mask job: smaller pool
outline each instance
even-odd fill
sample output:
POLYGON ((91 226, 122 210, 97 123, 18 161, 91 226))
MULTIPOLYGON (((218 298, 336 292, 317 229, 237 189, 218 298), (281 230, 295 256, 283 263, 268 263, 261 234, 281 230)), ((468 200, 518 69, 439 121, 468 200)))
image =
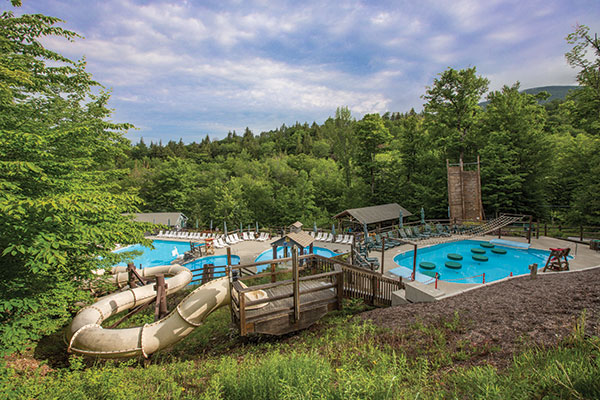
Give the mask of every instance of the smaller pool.
MULTIPOLYGON (((142 268, 170 264, 177 256, 173 254, 175 249, 177 250, 177 254, 181 255, 190 250, 190 246, 188 242, 161 240, 154 240, 153 243, 154 249, 151 249, 140 244, 132 245, 115 251, 115 253, 121 253, 131 251, 140 251, 144 253, 132 260, 136 267, 140 269, 140 263, 142 268)), ((116 265, 126 266, 128 262, 122 262, 116 265)))
MULTIPOLYGON (((194 274, 194 280, 201 278, 201 272, 206 264, 211 264, 217 267, 222 267, 220 268, 214 268, 214 278, 225 276, 225 267, 227 264, 227 255, 218 255, 216 256, 208 256, 200 258, 188 263, 184 264, 184 266, 190 269, 194 274)), ((235 255, 231 255, 231 261, 232 265, 238 265, 240 262, 240 257, 235 255)))
MULTIPOLYGON (((532 249, 518 249, 481 241, 470 240, 441 244, 417 250, 417 273, 416 280, 423 282, 431 281, 436 272, 440 274, 440 281, 455 281, 459 283, 483 283, 482 274, 485 273, 485 281, 490 282, 505 278, 511 275, 516 276, 530 273, 528 265, 535 263, 542 269, 545 264, 550 253, 546 250, 532 249)), ((413 250, 394 257, 394 262, 400 266, 389 271, 392 273, 410 279, 413 267, 413 250)))
MULTIPOLYGON (((330 258, 339 254, 327 248, 313 246, 313 253, 325 257, 330 258)), ((269 249, 260 254, 255 260, 256 263, 273 259, 273 250, 269 249)), ((277 258, 284 258, 283 246, 279 246, 277 249, 277 258)), ((257 266, 257 272, 260 272, 266 269, 268 265, 257 266)), ((290 256, 291 252, 288 247, 288 257, 290 256)), ((307 247, 305 254, 308 254, 308 249, 307 247)))

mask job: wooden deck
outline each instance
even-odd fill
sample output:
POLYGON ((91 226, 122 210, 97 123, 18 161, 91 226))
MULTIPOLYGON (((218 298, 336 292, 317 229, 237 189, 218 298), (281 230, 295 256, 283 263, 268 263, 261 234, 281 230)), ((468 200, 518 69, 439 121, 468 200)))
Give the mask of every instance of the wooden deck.
MULTIPOLYGON (((274 299, 266 303, 252 305, 252 302, 247 303, 245 313, 245 327, 241 327, 241 331, 276 335, 280 335, 308 327, 317 321, 328 312, 339 307, 337 293, 331 282, 320 280, 316 281, 307 281, 299 282, 299 304, 300 314, 297 321, 294 317, 293 283, 279 286, 265 290, 268 299, 274 299)), ((235 314, 239 315, 239 308, 236 307, 238 312, 235 314)))

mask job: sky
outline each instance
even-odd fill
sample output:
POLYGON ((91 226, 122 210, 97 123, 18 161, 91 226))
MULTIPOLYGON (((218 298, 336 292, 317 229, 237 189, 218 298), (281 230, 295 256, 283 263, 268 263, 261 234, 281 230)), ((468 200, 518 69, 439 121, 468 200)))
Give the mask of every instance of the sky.
POLYGON ((23 0, 23 7, 15 9, 5 0, 3 8, 18 13, 40 13, 60 18, 66 22, 59 25, 83 36, 72 43, 60 38, 46 38, 43 45, 73 59, 86 58, 88 71, 113 94, 108 105, 114 110, 113 121, 133 123, 137 127, 126 135, 135 143, 142 137, 146 143, 182 139, 185 143, 198 142, 208 135, 213 139, 223 138, 231 130, 242 134, 247 126, 255 134, 298 122, 322 123, 341 106, 348 106, 357 120, 367 113, 421 111, 424 101, 421 97, 439 74, 448 68, 461 69, 476 66, 478 74, 490 79, 490 91, 519 81, 522 89, 539 86, 576 84, 576 71, 567 65, 564 55, 571 48, 565 39, 577 24, 589 25, 591 32, 600 32, 600 4, 598 0, 456 0, 338 1, 118 0, 23 0))

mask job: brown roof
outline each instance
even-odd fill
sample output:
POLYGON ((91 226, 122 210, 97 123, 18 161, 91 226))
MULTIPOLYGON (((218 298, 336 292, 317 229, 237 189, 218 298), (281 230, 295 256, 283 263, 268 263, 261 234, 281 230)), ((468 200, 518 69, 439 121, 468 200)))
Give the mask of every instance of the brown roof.
POLYGON ((292 227, 300 228, 304 225, 299 221, 297 221, 290 226, 292 227))
POLYGON ((334 218, 339 219, 348 216, 362 224, 369 224, 398 219, 402 210, 403 217, 414 215, 396 203, 391 203, 389 204, 352 209, 348 209, 334 216, 334 218))
POLYGON ((304 231, 298 232, 290 232, 281 238, 271 243, 272 246, 278 246, 283 245, 284 242, 288 242, 289 244, 296 245, 301 248, 305 248, 309 246, 314 242, 314 238, 304 231))

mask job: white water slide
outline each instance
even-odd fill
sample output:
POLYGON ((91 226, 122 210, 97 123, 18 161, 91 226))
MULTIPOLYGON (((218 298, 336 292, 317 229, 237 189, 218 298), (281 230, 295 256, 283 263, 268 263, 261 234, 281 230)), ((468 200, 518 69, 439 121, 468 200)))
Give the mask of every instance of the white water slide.
MULTIPOLYGON (((228 277, 223 277, 202 285, 185 297, 169 315, 153 323, 138 327, 121 329, 106 329, 101 326, 102 322, 111 316, 128 309, 149 303, 156 297, 155 283, 151 283, 143 286, 114 293, 103 297, 95 303, 80 310, 72 322, 68 330, 69 351, 90 356, 110 358, 128 357, 142 355, 146 357, 181 340, 202 324, 207 315, 222 306, 229 304, 231 298, 228 277)), ((167 280, 167 294, 173 293, 183 288, 192 281, 191 270, 176 264, 146 268, 138 271, 144 277, 162 274, 172 277, 167 280)), ((125 267, 114 267, 112 279, 120 288, 128 282, 128 274, 125 267)))

